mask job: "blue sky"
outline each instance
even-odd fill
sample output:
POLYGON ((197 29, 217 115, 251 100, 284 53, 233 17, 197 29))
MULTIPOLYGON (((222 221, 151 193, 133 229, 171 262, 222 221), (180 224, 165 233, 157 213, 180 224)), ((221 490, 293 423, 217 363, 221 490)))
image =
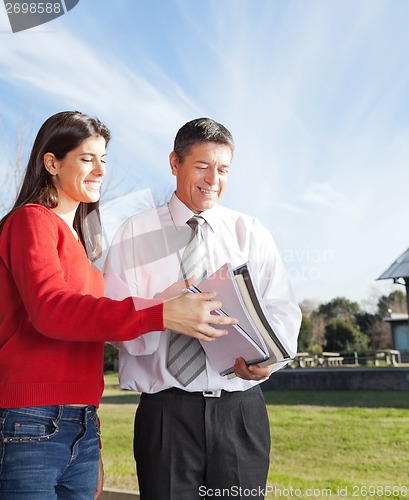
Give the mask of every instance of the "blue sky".
POLYGON ((338 296, 365 302, 399 287, 388 282, 376 282, 376 278, 409 246, 407 227, 408 214, 409 156, 409 1, 403 0, 137 0, 82 0, 64 16, 28 31, 12 34, 4 6, 0 4, 0 122, 4 146, 10 151, 0 156, 1 200, 12 200, 13 190, 6 182, 18 124, 23 122, 30 144, 38 128, 50 114, 73 108, 101 118, 114 134, 108 149, 110 175, 106 184, 106 199, 117 198, 118 219, 126 216, 139 203, 123 197, 132 191, 144 199, 148 188, 157 201, 170 192, 175 184, 167 162, 177 128, 194 117, 209 116, 226 125, 236 138, 236 150, 228 187, 222 201, 226 206, 257 216, 271 231, 279 248, 299 302, 308 299, 324 302, 338 296))

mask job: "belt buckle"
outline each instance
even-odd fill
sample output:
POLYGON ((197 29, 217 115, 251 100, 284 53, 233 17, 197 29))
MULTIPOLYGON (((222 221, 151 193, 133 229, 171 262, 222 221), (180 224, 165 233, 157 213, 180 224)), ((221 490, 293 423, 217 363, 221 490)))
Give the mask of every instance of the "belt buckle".
POLYGON ((217 390, 213 391, 203 391, 202 393, 204 397, 213 398, 220 398, 222 393, 222 390, 217 390))

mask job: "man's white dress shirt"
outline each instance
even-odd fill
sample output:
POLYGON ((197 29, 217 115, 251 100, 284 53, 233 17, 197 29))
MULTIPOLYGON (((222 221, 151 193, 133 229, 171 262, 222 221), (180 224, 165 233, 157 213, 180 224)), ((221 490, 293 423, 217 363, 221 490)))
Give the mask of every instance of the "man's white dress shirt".
MULTIPOLYGON (((186 223, 194 214, 173 194, 169 203, 128 219, 116 234, 107 257, 104 270, 106 295, 119 300, 131 295, 147 298, 151 298, 179 280, 180 259, 192 232, 186 223)), ((249 262, 275 329, 284 337, 291 356, 296 355, 301 313, 290 286, 288 278, 275 244, 269 232, 256 218, 228 209, 219 205, 200 213, 206 221, 205 227, 209 264, 208 276, 228 261, 234 267, 249 262)), ((236 391, 245 390, 260 382, 244 380, 237 377, 229 378, 220 376, 207 362, 206 370, 186 387, 181 386, 166 368, 169 334, 167 329, 165 332, 151 332, 133 340, 114 344, 119 350, 119 377, 121 387, 135 391, 153 393, 174 387, 189 391, 219 390, 236 391)), ((283 367, 287 362, 274 364, 274 371, 283 367)))

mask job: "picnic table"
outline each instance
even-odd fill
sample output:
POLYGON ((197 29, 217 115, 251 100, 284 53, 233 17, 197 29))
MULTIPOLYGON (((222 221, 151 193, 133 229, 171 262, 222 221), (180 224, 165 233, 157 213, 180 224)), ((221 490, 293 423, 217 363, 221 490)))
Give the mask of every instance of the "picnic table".
POLYGON ((337 352, 322 352, 320 356, 318 357, 317 364, 318 366, 327 367, 341 366, 343 364, 344 358, 337 352))
POLYGON ((379 350, 375 351, 373 361, 375 366, 379 366, 380 361, 385 361, 388 365, 397 366, 401 363, 401 357, 400 352, 399 350, 389 349, 385 349, 383 350, 379 350))
POLYGON ((312 367, 316 366, 316 360, 314 356, 307 352, 300 352, 296 354, 295 358, 291 361, 289 365, 291 368, 295 368, 299 367, 301 368, 312 367))

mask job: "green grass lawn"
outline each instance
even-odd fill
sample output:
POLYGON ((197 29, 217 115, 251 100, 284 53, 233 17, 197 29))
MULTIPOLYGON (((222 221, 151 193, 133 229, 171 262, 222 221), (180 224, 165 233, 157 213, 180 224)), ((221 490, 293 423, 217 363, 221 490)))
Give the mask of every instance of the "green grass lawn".
MULTIPOLYGON (((272 444, 268 485, 271 491, 266 498, 299 498, 301 494, 314 498, 370 498, 409 499, 409 393, 400 391, 303 391, 276 390, 264 392, 269 414, 272 444)), ((99 412, 101 420, 106 487, 133 490, 137 490, 132 447, 134 414, 139 394, 121 390, 117 384, 117 374, 108 374, 106 378, 106 387, 99 412)))

